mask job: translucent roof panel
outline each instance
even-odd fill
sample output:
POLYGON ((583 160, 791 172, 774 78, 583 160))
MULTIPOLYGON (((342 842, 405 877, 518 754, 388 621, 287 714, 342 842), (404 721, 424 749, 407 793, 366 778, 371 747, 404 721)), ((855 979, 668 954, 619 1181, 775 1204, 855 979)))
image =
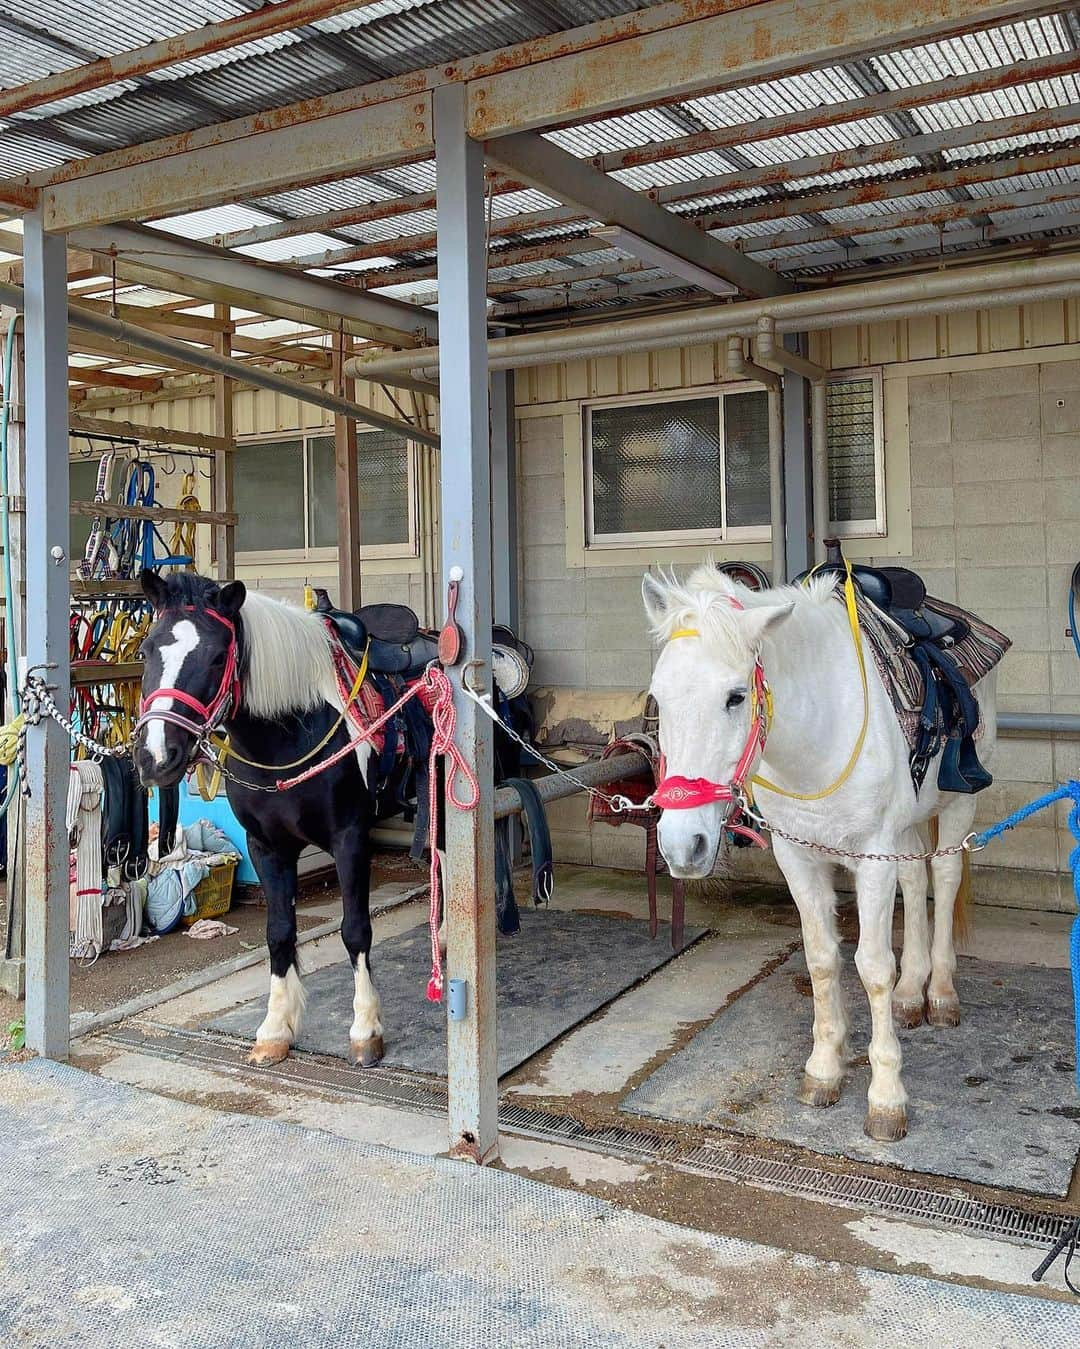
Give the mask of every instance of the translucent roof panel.
POLYGON ((1022 60, 1067 51, 1071 45, 1060 16, 1051 15, 997 28, 974 32, 954 38, 872 58, 873 67, 887 87, 897 89, 990 69, 1022 60))

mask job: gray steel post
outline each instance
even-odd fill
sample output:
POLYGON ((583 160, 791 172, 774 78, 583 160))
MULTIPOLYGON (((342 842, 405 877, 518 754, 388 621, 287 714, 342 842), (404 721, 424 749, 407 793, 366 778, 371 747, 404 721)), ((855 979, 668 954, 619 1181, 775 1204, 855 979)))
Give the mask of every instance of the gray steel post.
MULTIPOLYGON (((69 637, 69 515, 66 244, 63 236, 45 232, 40 210, 25 216, 26 530, 26 657, 28 666, 56 664, 48 673, 56 705, 66 712, 70 694, 69 637)), ((69 849, 65 815, 70 755, 68 738, 58 725, 47 719, 29 729, 27 739, 27 781, 31 794, 25 811, 26 895, 26 1044, 46 1058, 67 1059, 69 1046, 69 849)))
POLYGON ((495 619, 516 631, 518 622, 518 586, 517 469, 514 380, 513 371, 496 371, 490 376, 491 423, 492 533, 493 602, 495 619))
MULTIPOLYGON (((485 279, 486 275, 483 162, 482 147, 465 133, 465 91, 462 85, 447 85, 435 92, 440 327, 442 572, 444 580, 462 572, 457 614, 465 639, 465 661, 481 662, 476 675, 490 686, 491 574, 491 501, 485 279)), ((462 666, 452 670, 457 718, 457 743, 480 783, 480 801, 476 810, 466 813, 448 806, 446 814, 446 886, 448 953, 446 980, 465 981, 465 1016, 448 1022, 450 1153, 484 1164, 498 1155, 495 996, 495 935, 492 723, 461 691, 462 666)))

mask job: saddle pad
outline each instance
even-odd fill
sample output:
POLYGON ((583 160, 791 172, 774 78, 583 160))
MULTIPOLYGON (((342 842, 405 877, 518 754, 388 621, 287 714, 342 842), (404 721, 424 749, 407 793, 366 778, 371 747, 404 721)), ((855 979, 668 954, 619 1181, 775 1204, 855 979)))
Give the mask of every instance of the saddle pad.
MULTIPOLYGON (((921 672, 908 653, 906 634, 861 593, 857 601, 860 625, 870 647, 876 667, 892 703, 910 751, 916 748, 919 718, 924 702, 925 689, 921 672)), ((999 663, 1012 644, 1010 639, 972 613, 932 597, 926 597, 924 607, 951 619, 960 619, 969 626, 968 636, 948 649, 965 680, 972 688, 999 663)), ((981 724, 975 738, 981 733, 981 724)))

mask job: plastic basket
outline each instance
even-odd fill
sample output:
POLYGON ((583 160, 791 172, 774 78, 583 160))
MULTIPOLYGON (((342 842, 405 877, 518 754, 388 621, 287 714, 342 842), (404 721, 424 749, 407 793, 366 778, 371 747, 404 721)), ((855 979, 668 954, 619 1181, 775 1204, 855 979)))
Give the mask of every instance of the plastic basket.
POLYGON ((219 917, 230 910, 234 876, 239 859, 229 859, 211 868, 210 873, 196 887, 194 893, 197 906, 195 913, 183 916, 182 925, 189 928, 199 919, 219 917))

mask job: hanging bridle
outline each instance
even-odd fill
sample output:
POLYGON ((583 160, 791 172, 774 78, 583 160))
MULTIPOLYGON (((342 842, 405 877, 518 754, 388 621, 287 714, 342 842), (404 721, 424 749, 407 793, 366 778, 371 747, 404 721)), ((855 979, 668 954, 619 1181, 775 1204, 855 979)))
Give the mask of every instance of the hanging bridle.
MULTIPOLYGON (((163 721, 177 726, 191 734, 201 743, 224 718, 228 711, 240 707, 241 687, 239 678, 236 629, 233 622, 215 610, 207 608, 199 611, 216 620, 229 630, 229 639, 225 667, 218 689, 209 703, 204 703, 185 691, 174 687, 160 687, 140 700, 138 720, 135 727, 136 733, 152 720, 163 721), (161 698, 170 698, 190 709, 200 720, 196 720, 175 707, 154 709, 153 704, 161 698)), ((195 605, 181 606, 184 611, 195 612, 195 605)), ((165 611, 154 616, 159 621, 165 611)))
MULTIPOLYGON (((691 779, 667 775, 665 756, 660 759, 660 780, 647 803, 662 810, 696 809, 715 803, 726 803, 734 807, 723 824, 726 830, 750 839, 757 847, 765 848, 766 844, 758 831, 742 821, 753 801, 749 784, 754 765, 765 747, 772 710, 771 696, 760 657, 756 658, 751 686, 751 718, 746 740, 730 781, 722 783, 699 777, 691 779)), ((673 632, 669 640, 700 637, 698 629, 683 628, 673 632)), ((730 598, 732 605, 738 609, 744 608, 736 599, 730 598)))

